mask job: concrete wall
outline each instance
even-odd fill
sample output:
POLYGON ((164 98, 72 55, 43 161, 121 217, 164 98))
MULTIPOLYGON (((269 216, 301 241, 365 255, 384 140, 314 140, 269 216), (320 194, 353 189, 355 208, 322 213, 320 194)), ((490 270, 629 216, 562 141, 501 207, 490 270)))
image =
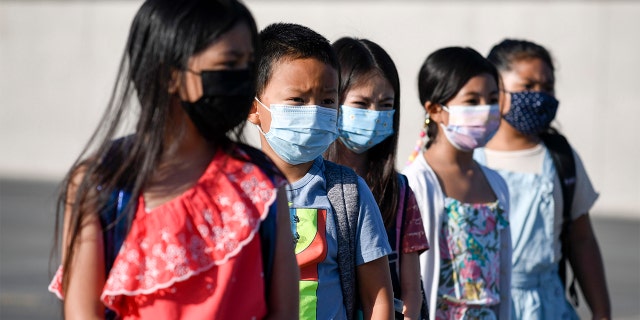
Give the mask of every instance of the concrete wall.
MULTIPOLYGON (((596 214, 640 216, 636 203, 640 196, 639 135, 640 109, 634 105, 640 100, 640 18, 640 2, 625 1, 293 1, 246 1, 261 28, 272 22, 283 21, 304 24, 323 34, 332 41, 346 35, 368 38, 381 44, 393 56, 401 75, 403 109, 398 167, 402 167, 414 144, 424 116, 417 97, 416 72, 427 55, 440 47, 453 45, 470 46, 485 54, 493 44, 506 37, 526 38, 542 44, 551 50, 557 62, 557 94, 561 102, 557 123, 579 152, 594 183, 601 196, 594 210, 596 214)), ((141 1, 0 1, 0 177, 32 179, 59 179, 74 160, 96 125, 110 94, 130 23, 141 1)), ((249 134, 255 142, 256 133, 250 129, 249 134)))

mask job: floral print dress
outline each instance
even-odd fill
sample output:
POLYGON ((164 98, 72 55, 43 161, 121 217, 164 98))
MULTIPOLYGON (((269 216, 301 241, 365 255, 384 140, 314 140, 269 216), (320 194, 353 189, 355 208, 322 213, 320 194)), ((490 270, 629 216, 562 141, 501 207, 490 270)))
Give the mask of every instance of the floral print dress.
POLYGON ((442 218, 439 241, 441 265, 436 312, 436 319, 497 319, 494 306, 500 303, 500 294, 499 290, 500 278, 500 231, 509 225, 504 212, 497 201, 489 203, 471 204, 463 203, 455 199, 446 197, 445 202, 445 214, 442 218))

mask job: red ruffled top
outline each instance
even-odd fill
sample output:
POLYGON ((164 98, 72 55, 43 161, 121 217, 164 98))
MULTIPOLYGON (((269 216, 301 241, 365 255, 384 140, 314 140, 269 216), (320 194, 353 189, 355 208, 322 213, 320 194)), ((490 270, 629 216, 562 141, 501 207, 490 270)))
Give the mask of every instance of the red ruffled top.
MULTIPOLYGON (((284 180, 273 181, 256 165, 219 152, 196 184, 181 195, 152 210, 145 210, 144 198, 140 196, 136 213, 129 232, 115 260, 102 292, 101 299, 107 307, 114 310, 124 319, 150 318, 195 319, 244 319, 261 318, 266 314, 260 240, 256 235, 261 222, 267 215, 276 197, 276 184, 282 184, 284 180)), ((62 298, 62 271, 60 267, 48 289, 62 298)))

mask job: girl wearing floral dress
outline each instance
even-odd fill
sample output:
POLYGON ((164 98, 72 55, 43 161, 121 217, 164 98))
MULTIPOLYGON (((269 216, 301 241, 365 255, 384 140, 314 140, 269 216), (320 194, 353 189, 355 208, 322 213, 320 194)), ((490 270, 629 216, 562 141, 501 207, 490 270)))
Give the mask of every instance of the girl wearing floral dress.
POLYGON ((413 156, 415 159, 404 171, 415 194, 432 249, 420 255, 422 281, 429 301, 431 319, 509 319, 510 293, 511 239, 508 225, 509 197, 505 182, 496 172, 473 161, 473 149, 484 146, 496 131, 500 121, 498 82, 498 74, 495 67, 474 50, 469 48, 450 47, 438 50, 429 55, 419 71, 418 81, 420 100, 425 110, 426 150, 413 156))

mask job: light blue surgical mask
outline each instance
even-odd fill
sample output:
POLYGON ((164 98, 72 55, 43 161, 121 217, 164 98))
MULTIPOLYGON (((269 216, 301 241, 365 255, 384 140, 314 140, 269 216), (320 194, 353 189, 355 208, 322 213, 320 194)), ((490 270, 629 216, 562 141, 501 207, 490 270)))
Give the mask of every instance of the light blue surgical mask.
POLYGON ((338 123, 340 136, 339 137, 340 141, 350 150, 358 154, 362 153, 381 142, 394 133, 393 126, 393 118, 395 110, 378 111, 374 110, 363 109, 342 105, 338 123))
POLYGON ((276 154, 284 161, 292 165, 300 164, 312 161, 323 153, 337 137, 337 110, 315 105, 293 106, 272 104, 268 107, 255 97, 255 100, 271 113, 271 122, 269 132, 265 133, 258 125, 257 127, 276 154))

